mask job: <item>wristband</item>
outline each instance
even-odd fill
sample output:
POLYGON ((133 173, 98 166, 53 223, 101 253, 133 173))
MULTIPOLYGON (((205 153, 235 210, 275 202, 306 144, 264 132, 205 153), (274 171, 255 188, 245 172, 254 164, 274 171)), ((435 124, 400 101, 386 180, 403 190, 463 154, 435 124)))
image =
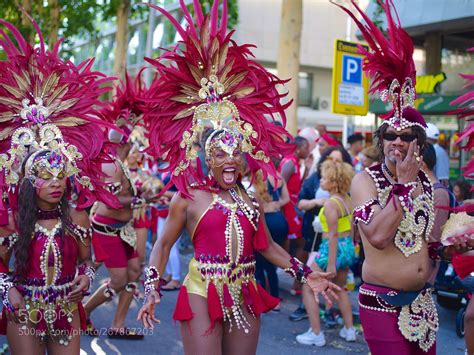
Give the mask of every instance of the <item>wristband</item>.
POLYGON ((300 283, 306 284, 308 276, 313 271, 308 266, 297 259, 293 257, 292 256, 290 260, 291 266, 289 267, 284 269, 285 272, 289 274, 300 283))
POLYGON ((79 268, 78 276, 79 275, 86 275, 89 279, 89 286, 87 290, 87 291, 84 292, 84 295, 89 295, 90 293, 89 291, 91 287, 94 280, 96 274, 96 270, 91 266, 89 266, 85 264, 81 264, 79 268))
POLYGON ((144 303, 146 303, 147 299, 151 293, 151 292, 156 291, 160 296, 161 297, 162 295, 160 291, 162 285, 166 284, 165 280, 160 278, 160 275, 157 268, 154 266, 150 266, 145 268, 144 294, 144 303))

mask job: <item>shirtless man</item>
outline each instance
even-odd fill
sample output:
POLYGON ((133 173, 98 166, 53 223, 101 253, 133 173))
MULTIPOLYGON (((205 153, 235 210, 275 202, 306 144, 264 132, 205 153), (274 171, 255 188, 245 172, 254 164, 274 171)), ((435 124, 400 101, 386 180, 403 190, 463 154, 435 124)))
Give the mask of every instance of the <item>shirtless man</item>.
MULTIPOLYGON (((92 243, 96 262, 103 262, 107 268, 110 276, 110 281, 98 288, 85 305, 85 309, 88 319, 94 309, 103 303, 112 299, 115 295, 119 293, 119 301, 114 319, 108 333, 109 337, 117 337, 131 339, 143 338, 142 334, 138 335, 130 331, 124 326, 125 318, 134 295, 141 272, 141 268, 136 248, 137 238, 133 223, 133 209, 141 207, 153 197, 147 192, 138 197, 136 188, 130 177, 130 172, 123 162, 128 155, 131 147, 130 142, 120 143, 117 149, 117 158, 111 163, 103 164, 103 172, 107 175, 106 182, 111 192, 116 195, 123 207, 119 209, 112 209, 103 203, 99 202, 91 217, 93 232, 92 243)), ((112 130, 109 139, 116 143, 121 142, 123 136, 112 130)), ((90 332, 94 332, 93 327, 89 327, 90 332)))
POLYGON ((427 239, 429 238, 434 220, 432 184, 425 173, 420 169, 422 162, 421 154, 426 140, 425 130, 418 125, 399 130, 384 122, 375 133, 383 162, 365 170, 355 176, 352 183, 351 194, 355 208, 354 217, 361 235, 365 253, 365 259, 362 270, 362 277, 365 283, 360 287, 359 300, 361 321, 364 329, 364 334, 372 354, 436 354, 435 338, 438 325, 436 308, 427 284, 431 270, 427 239), (420 319, 414 323, 414 314, 419 312, 420 319))

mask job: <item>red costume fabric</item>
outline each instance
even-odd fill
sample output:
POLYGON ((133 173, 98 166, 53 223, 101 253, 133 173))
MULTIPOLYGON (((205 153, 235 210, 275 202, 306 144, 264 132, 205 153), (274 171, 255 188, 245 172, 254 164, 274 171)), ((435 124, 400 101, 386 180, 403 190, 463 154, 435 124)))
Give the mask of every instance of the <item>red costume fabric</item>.
MULTIPOLYGON (((367 303, 367 297, 359 292, 360 317, 364 332, 364 337, 367 342, 372 355, 436 355, 436 341, 426 352, 421 349, 417 343, 408 341, 402 334, 399 329, 399 315, 400 311, 395 309, 394 313, 392 311, 371 309, 361 306, 367 303)), ((361 287, 367 290, 374 291, 380 294, 387 294, 397 291, 390 288, 368 284, 364 283, 361 287)), ((373 308, 383 308, 384 301, 380 301, 372 305, 373 308)), ((388 305, 391 309, 395 308, 388 305)))
MULTIPOLYGON (((115 235, 107 234, 94 228, 93 230, 92 245, 96 262, 104 262, 106 267, 115 268, 122 268, 128 266, 128 260, 138 257, 138 253, 132 246, 121 239, 119 233, 115 233, 115 235)), ((122 222, 112 218, 95 214, 93 217, 93 221, 109 226, 114 229, 124 227, 127 223, 122 222)))
POLYGON ((187 297, 188 293, 196 294, 207 298, 209 315, 212 324, 210 332, 216 321, 228 320, 235 323, 238 327, 246 328, 246 322, 241 311, 242 303, 247 307, 248 311, 255 316, 273 309, 280 301, 271 296, 262 288, 256 285, 255 276, 255 252, 266 249, 269 245, 262 220, 257 217, 250 221, 240 208, 233 209, 236 205, 224 203, 214 194, 214 200, 199 221, 192 236, 192 240, 195 251, 195 257, 190 264, 190 270, 181 288, 173 318, 174 320, 187 321, 194 317, 187 297), (229 220, 233 216, 237 218, 240 231, 237 236, 236 256, 233 260, 230 256, 232 248, 232 238, 227 235, 229 220), (240 315, 235 317, 236 313, 240 315))
MULTIPOLYGON (((67 295, 76 288, 72 282, 75 278, 79 252, 78 243, 84 242, 75 237, 61 227, 61 222, 59 222, 53 232, 49 233, 37 226, 29 247, 29 257, 26 275, 16 275, 13 280, 14 285, 23 296, 28 307, 29 317, 34 323, 37 337, 48 337, 58 331, 69 332, 73 329, 70 323, 72 312, 77 310, 80 316, 81 330, 85 330, 85 314, 81 303, 71 303, 66 300, 67 295), (53 268, 52 281, 48 283, 49 271, 53 268)), ((0 334, 6 334, 7 319, 4 307, 0 323, 0 334)))
POLYGON ((283 158, 279 166, 281 173, 281 168, 285 163, 289 161, 293 162, 295 168, 295 172, 290 178, 287 183, 288 192, 290 196, 290 202, 284 205, 282 209, 288 224, 288 235, 298 238, 302 237, 302 220, 298 216, 296 212, 296 205, 298 201, 298 196, 301 190, 302 182, 300 172, 300 168, 298 159, 294 155, 290 155, 283 158))

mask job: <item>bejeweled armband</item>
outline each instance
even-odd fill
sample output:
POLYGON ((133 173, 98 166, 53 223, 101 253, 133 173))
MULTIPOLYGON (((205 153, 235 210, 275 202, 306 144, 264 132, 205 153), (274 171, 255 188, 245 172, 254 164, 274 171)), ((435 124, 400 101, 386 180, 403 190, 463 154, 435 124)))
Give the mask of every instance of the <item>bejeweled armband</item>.
POLYGON ((166 284, 166 281, 164 279, 160 278, 160 274, 158 270, 155 266, 150 266, 145 268, 144 294, 144 303, 146 303, 148 296, 154 291, 158 292, 161 298, 162 295, 160 291, 162 285, 166 284))
POLYGON ((84 295, 88 295, 90 294, 89 290, 91 289, 93 281, 94 281, 96 274, 96 270, 92 266, 84 264, 82 264, 79 266, 79 270, 78 275, 84 275, 88 277, 89 279, 89 285, 88 290, 84 292, 84 295))
POLYGON ((6 273, 0 273, 0 293, 2 297, 2 301, 3 305, 8 311, 13 312, 14 308, 12 304, 10 303, 8 295, 9 291, 14 285, 12 281, 10 276, 6 273))
POLYGON ((91 226, 87 228, 83 227, 70 221, 66 224, 67 228, 74 236, 78 237, 82 244, 87 246, 90 244, 85 242, 87 240, 91 241, 92 239, 93 230, 91 226))
POLYGON ((299 282, 302 283, 306 284, 308 276, 312 271, 308 266, 297 259, 298 258, 291 257, 290 261, 291 265, 290 267, 284 269, 284 271, 290 275, 299 282))
POLYGON ((375 199, 370 199, 367 201, 362 205, 355 208, 353 213, 354 223, 357 224, 358 222, 362 222, 367 225, 371 220, 374 214, 374 210, 373 210, 372 206, 377 205, 379 205, 379 201, 375 199))

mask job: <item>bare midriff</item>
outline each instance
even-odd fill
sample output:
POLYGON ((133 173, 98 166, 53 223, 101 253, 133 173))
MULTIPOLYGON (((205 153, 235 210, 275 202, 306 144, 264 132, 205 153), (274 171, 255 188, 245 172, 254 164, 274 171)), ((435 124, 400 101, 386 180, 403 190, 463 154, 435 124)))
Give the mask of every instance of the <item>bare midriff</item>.
POLYGON ((408 291, 417 291, 423 288, 427 281, 430 275, 430 260, 428 256, 428 250, 426 242, 423 242, 422 249, 418 252, 407 257, 402 254, 400 250, 396 248, 395 244, 391 244, 382 250, 376 249, 362 236, 363 240, 365 258, 362 270, 362 277, 365 282, 394 289, 408 291))

